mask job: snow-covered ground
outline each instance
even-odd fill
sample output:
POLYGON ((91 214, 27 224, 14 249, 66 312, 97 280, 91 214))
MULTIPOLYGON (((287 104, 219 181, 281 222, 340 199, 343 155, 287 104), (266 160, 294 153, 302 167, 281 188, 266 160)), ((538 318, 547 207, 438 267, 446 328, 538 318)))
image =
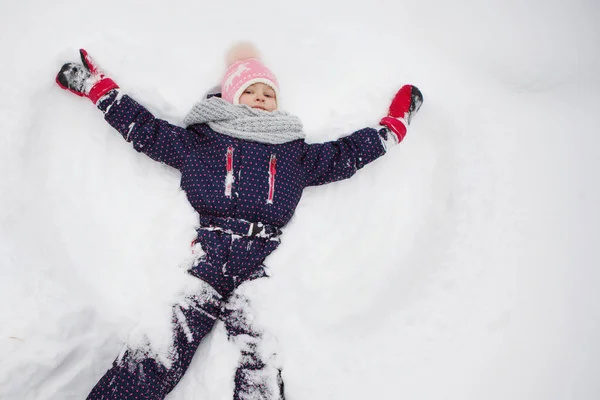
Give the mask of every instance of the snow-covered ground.
MULTIPOLYGON (((593 1, 394 1, 374 0, 357 3, 337 1, 152 1, 108 0, 97 2, 22 0, 0 4, 0 390, 1 400, 83 399, 127 341, 148 334, 157 345, 168 339, 170 307, 190 280, 184 272, 197 218, 178 186, 179 173, 138 154, 111 129, 91 103, 59 89, 53 80, 62 63, 77 60, 77 49, 84 46, 121 87, 157 115, 179 125, 195 101, 222 77, 225 50, 239 38, 254 41, 281 82, 283 107, 302 118, 310 142, 333 139, 379 121, 395 91, 404 83, 418 84, 426 99, 404 143, 345 182, 307 189, 278 250, 266 260, 273 278, 246 285, 257 321, 277 338, 288 400, 341 399, 600 399, 600 173, 600 5, 593 1)), ((188 373, 169 399, 230 399, 236 354, 219 324, 199 350, 188 373)))

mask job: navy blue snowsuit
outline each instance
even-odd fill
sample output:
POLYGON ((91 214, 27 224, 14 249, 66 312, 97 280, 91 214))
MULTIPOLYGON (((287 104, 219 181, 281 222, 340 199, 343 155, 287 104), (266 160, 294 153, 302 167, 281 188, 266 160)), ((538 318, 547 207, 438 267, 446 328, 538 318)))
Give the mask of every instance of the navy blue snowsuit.
MULTIPOLYGON (((351 177, 356 171, 386 153, 382 139, 387 139, 388 129, 365 128, 341 139, 324 143, 308 144, 302 139, 276 145, 241 140, 214 131, 205 123, 182 128, 156 118, 142 106, 126 95, 121 96, 115 90, 97 104, 105 114, 105 118, 136 150, 181 171, 181 186, 200 218, 197 240, 206 254, 189 272, 208 284, 206 292, 189 298, 186 305, 174 305, 174 341, 171 366, 164 366, 153 358, 127 348, 91 392, 88 399, 163 399, 175 386, 186 370, 198 345, 217 320, 223 320, 230 336, 260 339, 260 331, 243 322, 243 318, 232 318, 243 311, 231 306, 235 289, 243 282, 264 276, 263 260, 279 245, 280 229, 290 220, 305 187, 333 182, 351 177)), ((240 365, 235 377, 235 400, 251 392, 256 398, 273 399, 283 398, 283 393, 273 393, 267 383, 248 378, 257 371, 267 367, 252 344, 243 349, 240 365)))

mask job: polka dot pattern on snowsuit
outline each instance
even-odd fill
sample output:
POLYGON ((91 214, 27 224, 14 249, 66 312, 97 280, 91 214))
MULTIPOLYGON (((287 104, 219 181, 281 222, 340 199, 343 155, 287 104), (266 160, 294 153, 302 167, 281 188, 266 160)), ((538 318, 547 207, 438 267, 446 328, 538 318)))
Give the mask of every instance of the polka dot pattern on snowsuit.
MULTIPOLYGON (((349 178, 366 165, 384 154, 391 141, 389 132, 385 127, 361 129, 348 136, 330 142, 310 144, 301 139, 281 144, 267 144, 241 140, 214 131, 207 124, 196 124, 184 129, 157 118, 130 97, 114 90, 98 102, 98 108, 104 112, 106 121, 140 152, 181 171, 181 186, 191 204, 201 217, 197 240, 206 253, 189 272, 207 284, 208 295, 187 298, 187 306, 174 305, 172 364, 164 366, 151 355, 135 349, 126 349, 90 393, 88 400, 104 400, 163 399, 175 386, 184 374, 200 342, 210 331, 216 320, 223 316, 230 337, 246 337, 255 345, 260 342, 261 333, 230 316, 244 311, 226 306, 229 299, 235 298, 235 289, 245 281, 266 276, 262 261, 279 245, 279 229, 289 222, 305 188, 349 178)), ((254 373, 267 367, 266 363, 255 355, 246 342, 234 381, 236 387, 234 397, 264 387, 248 382, 254 373)), ((283 393, 273 393, 259 398, 283 399, 283 393)))
POLYGON ((174 167, 181 172, 181 188, 185 191, 192 206, 202 215, 236 218, 282 227, 290 220, 305 187, 323 184, 349 178, 360 169, 385 153, 384 141, 387 129, 364 128, 340 139, 324 143, 307 144, 303 139, 281 144, 267 144, 241 140, 215 132, 206 124, 193 125, 187 128, 178 127, 156 118, 142 106, 126 95, 115 101, 117 94, 115 90, 99 102, 98 107, 105 112, 105 120, 131 142, 136 150, 146 154, 155 160, 174 167), (272 204, 268 202, 272 161, 272 155, 276 161, 272 204), (226 182, 228 174, 233 178, 231 195, 226 195, 226 182), (227 171, 230 163, 232 171, 227 171), (228 150, 231 155, 228 163, 228 150))

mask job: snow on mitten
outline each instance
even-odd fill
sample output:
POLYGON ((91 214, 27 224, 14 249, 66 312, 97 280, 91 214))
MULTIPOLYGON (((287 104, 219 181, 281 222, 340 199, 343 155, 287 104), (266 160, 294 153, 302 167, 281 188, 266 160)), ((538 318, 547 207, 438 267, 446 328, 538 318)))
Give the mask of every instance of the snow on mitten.
POLYGON ((408 125, 410 124, 412 118, 420 108, 423 101, 423 97, 420 91, 417 87, 410 85, 404 85, 396 94, 389 108, 388 115, 381 120, 380 124, 385 126, 395 134, 398 143, 402 141, 406 134, 408 125))
POLYGON ((67 63, 62 66, 56 77, 57 84, 62 88, 76 94, 76 95, 89 98, 95 104, 106 94, 110 91, 119 87, 112 79, 105 77, 102 71, 97 67, 92 59, 84 49, 80 49, 80 54, 82 63, 67 63))

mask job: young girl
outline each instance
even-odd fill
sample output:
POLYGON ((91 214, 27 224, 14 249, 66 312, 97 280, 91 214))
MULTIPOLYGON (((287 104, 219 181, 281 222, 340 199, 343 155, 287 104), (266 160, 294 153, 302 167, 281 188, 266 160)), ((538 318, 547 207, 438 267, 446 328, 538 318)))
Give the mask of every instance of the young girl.
POLYGON ((324 184, 348 178, 403 140, 409 122, 424 101, 420 92, 415 86, 405 85, 396 93, 387 114, 376 128, 364 128, 338 140, 325 143, 307 144, 300 119, 277 108, 280 98, 279 85, 273 73, 262 64, 252 46, 242 44, 231 50, 219 93, 195 104, 184 120, 185 129, 156 118, 142 106, 120 91, 118 85, 100 71, 85 50, 80 50, 82 63, 66 63, 55 78, 62 88, 90 99, 104 114, 106 119, 136 150, 181 171, 181 187, 199 215, 198 241, 205 253, 188 272, 200 280, 203 289, 173 308, 173 342, 168 362, 162 362, 140 349, 126 348, 90 393, 88 399, 163 399, 177 384, 188 367, 197 347, 218 319, 223 320, 228 333, 241 347, 240 363, 235 375, 234 399, 284 399, 281 372, 260 350, 261 331, 249 324, 246 312, 248 300, 234 291, 244 282, 266 276, 263 261, 280 244, 280 229, 290 220, 305 187, 324 184))

